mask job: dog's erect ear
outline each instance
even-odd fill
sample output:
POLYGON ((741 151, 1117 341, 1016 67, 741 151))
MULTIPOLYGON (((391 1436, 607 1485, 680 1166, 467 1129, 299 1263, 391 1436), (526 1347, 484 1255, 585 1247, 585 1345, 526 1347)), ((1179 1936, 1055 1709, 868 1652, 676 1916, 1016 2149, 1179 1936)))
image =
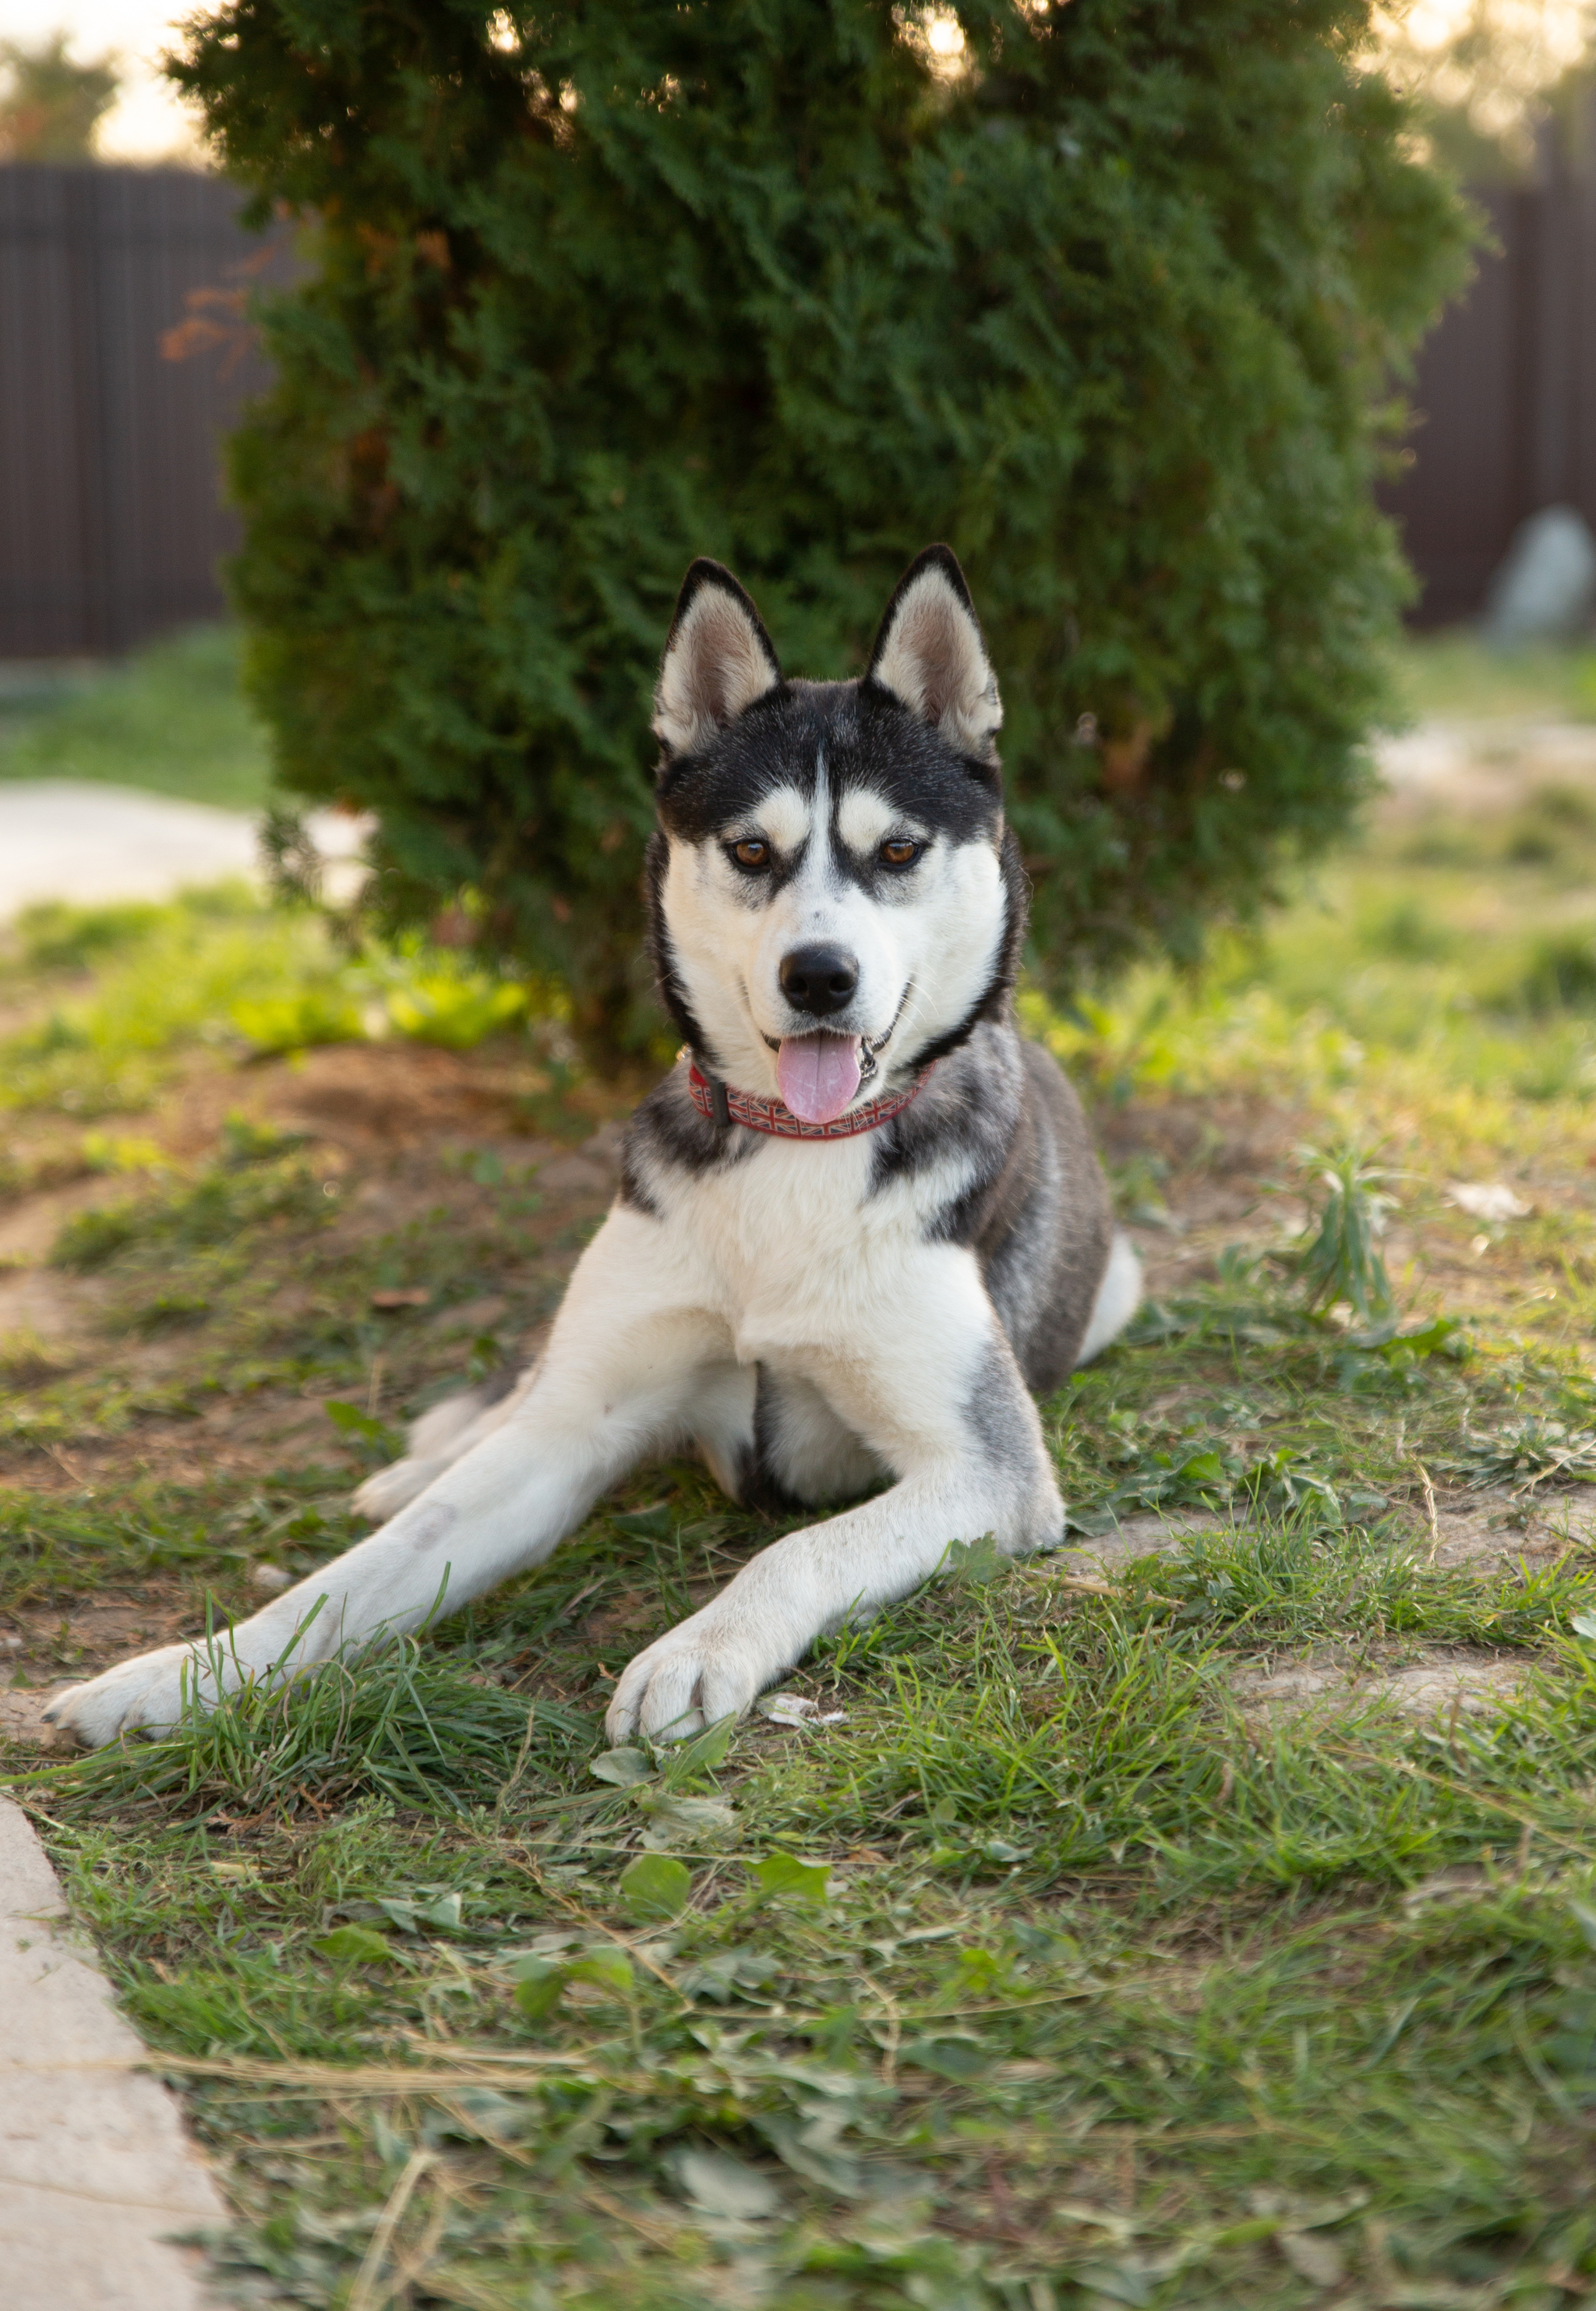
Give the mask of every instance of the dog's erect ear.
POLYGON ((963 573, 950 547, 938 544, 920 554, 903 576, 884 617, 871 655, 867 679, 885 688, 964 753, 984 757, 1003 717, 999 691, 963 573))
POLYGON ((700 558, 690 566, 679 596, 655 693, 653 729, 673 755, 696 752, 751 703, 779 685, 782 676, 775 652, 752 600, 727 569, 711 559, 700 558))

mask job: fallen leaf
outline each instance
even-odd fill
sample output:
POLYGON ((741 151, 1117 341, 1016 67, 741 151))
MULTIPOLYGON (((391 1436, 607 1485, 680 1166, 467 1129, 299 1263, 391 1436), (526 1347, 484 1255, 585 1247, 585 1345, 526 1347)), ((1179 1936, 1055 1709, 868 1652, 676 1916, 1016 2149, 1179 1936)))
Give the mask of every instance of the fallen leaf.
POLYGON ((843 1711, 821 1712, 817 1703, 806 1696, 789 1693, 777 1693, 763 1696, 758 1705, 761 1713, 770 1722, 797 1728, 847 1722, 847 1713, 843 1711))
POLYGON ((786 1691, 764 1695, 757 1705, 761 1714, 772 1722, 799 1726, 817 1714, 817 1704, 806 1696, 786 1691))
POLYGON ((676 1843, 703 1844, 735 1833, 737 1826, 734 1808, 725 1801, 698 1797, 656 1796, 651 1791, 639 1790, 636 1797, 650 1818, 641 1843, 655 1852, 665 1851, 676 1843))
POLYGON ((315 1941, 313 1947, 336 1962, 345 1964, 368 1964, 388 1961, 393 1954, 389 1944, 384 1936, 371 1929, 357 1924, 346 1924, 336 1928, 315 1941))
POLYGON ((602 1754, 590 1761, 588 1770, 594 1778, 624 1788, 632 1787, 654 1778, 654 1770, 643 1751, 633 1748, 619 1748, 602 1754))
POLYGON ((951 2032, 906 2042, 899 2051, 899 2062, 929 2071, 950 2080, 963 2083, 981 2077, 991 2067, 991 2054, 980 2040, 970 2034, 951 2032))

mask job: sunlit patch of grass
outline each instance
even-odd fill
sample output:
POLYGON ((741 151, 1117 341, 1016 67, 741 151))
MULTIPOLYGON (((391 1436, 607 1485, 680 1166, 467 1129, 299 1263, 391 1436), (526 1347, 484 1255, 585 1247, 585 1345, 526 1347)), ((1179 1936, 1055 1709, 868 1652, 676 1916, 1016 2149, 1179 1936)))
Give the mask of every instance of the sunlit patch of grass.
POLYGON ((323 1223, 331 1217, 328 1196, 307 1159, 298 1152, 244 1167, 220 1162, 145 1196, 93 1208, 65 1223, 50 1254, 55 1265, 84 1273, 102 1269, 134 1243, 165 1255, 233 1242, 242 1231, 270 1222, 323 1223))
POLYGON ((147 1107, 186 1051, 207 1037, 224 1037, 233 1004, 331 974, 332 964, 324 929, 314 918, 270 910, 241 885, 197 894, 159 909, 41 909, 19 925, 25 964, 57 971, 75 963, 100 963, 92 992, 55 992, 48 978, 35 982, 40 1016, 0 1042, 0 1105, 87 1118, 147 1107))
MULTIPOLYGON (((1053 1014, 1034 991, 1022 996, 1024 1016, 1090 1090, 1111 1100, 1235 1094, 1288 1102, 1340 1134, 1387 1139, 1400 1162, 1442 1153, 1445 1170, 1574 1147, 1588 1136, 1596 1086, 1595 923, 1558 923, 1541 875, 1526 871, 1484 880, 1452 865, 1394 867, 1384 837, 1360 859, 1335 864, 1255 941, 1222 937, 1198 976, 1148 964, 1131 973, 1110 1000, 1082 999, 1072 1015, 1053 1014)), ((1596 845, 1579 852, 1596 878, 1596 845)))
POLYGON ((1462 722, 1515 717, 1544 720, 1588 720, 1596 716, 1596 653, 1549 643, 1502 650, 1483 646, 1473 628, 1460 628, 1406 636, 1393 657, 1394 686, 1402 709, 1415 720, 1433 718, 1462 722))
MULTIPOLYGON (((527 1027, 528 988, 411 938, 390 949, 370 946, 355 962, 336 946, 325 918, 310 910, 273 907, 241 884, 191 892, 170 903, 79 907, 52 903, 27 910, 16 922, 14 955, 0 959, 0 981, 35 1016, 0 1041, 0 1108, 89 1118, 148 1107, 197 1044, 210 1042, 257 1059, 388 1033, 458 1051, 470 1051, 492 1034, 527 1027), (92 992, 74 983, 84 968, 95 972, 92 992)), ((557 990, 537 990, 544 1039, 561 1044, 557 990)), ((572 1068, 555 1059, 549 1082, 555 1106, 574 1078, 572 1068)))

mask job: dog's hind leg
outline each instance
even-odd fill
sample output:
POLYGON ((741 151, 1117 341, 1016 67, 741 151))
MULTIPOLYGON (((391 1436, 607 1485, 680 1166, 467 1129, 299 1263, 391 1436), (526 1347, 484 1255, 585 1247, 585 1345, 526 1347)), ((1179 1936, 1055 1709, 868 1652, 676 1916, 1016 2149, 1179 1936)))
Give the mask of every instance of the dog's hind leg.
POLYGON ((536 1380, 509 1417, 382 1528, 208 1646, 190 1641, 138 1657, 54 1698, 48 1718, 94 1747, 133 1727, 170 1728, 191 1705, 213 1706, 219 1690, 292 1676, 379 1636, 408 1634, 545 1557, 614 1480, 644 1454, 691 1434, 705 1378, 729 1364, 731 1345, 724 1321, 707 1313, 658 1222, 617 1208, 580 1262, 536 1380))
POLYGON ((509 1366, 483 1382, 438 1402, 409 1426, 406 1456, 370 1475, 352 1495, 354 1512, 376 1522, 386 1521, 414 1499, 447 1469, 515 1414, 536 1377, 537 1359, 521 1367, 509 1366))
POLYGON ((748 1500, 755 1461, 755 1402, 758 1377, 755 1367, 729 1363, 703 1376, 691 1412, 693 1443, 713 1478, 732 1501, 741 1503, 748 1500))
POLYGON ((856 1498, 889 1478, 891 1471, 844 1423, 814 1383, 799 1375, 761 1372, 757 1411, 757 1454, 760 1476, 781 1494, 808 1505, 856 1498))

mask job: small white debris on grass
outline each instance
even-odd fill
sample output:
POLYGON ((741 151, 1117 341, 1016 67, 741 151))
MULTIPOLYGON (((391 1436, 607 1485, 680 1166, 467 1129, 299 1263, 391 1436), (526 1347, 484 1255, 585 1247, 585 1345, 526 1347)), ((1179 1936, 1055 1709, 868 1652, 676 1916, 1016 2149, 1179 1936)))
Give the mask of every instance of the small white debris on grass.
POLYGON ((255 1590, 270 1593, 281 1592, 292 1584, 292 1575, 285 1569, 278 1565, 262 1563, 251 1566, 248 1578, 249 1586, 255 1590))
POLYGON ((1489 1224, 1497 1224, 1531 1216, 1534 1207, 1520 1198, 1510 1187, 1501 1183, 1452 1183, 1448 1187, 1447 1200, 1473 1217, 1489 1224))
POLYGON ((758 1704, 761 1713, 770 1722, 798 1728, 846 1722, 847 1713, 841 1711, 821 1713, 816 1703, 806 1696, 791 1693, 781 1692, 764 1696, 758 1704))

